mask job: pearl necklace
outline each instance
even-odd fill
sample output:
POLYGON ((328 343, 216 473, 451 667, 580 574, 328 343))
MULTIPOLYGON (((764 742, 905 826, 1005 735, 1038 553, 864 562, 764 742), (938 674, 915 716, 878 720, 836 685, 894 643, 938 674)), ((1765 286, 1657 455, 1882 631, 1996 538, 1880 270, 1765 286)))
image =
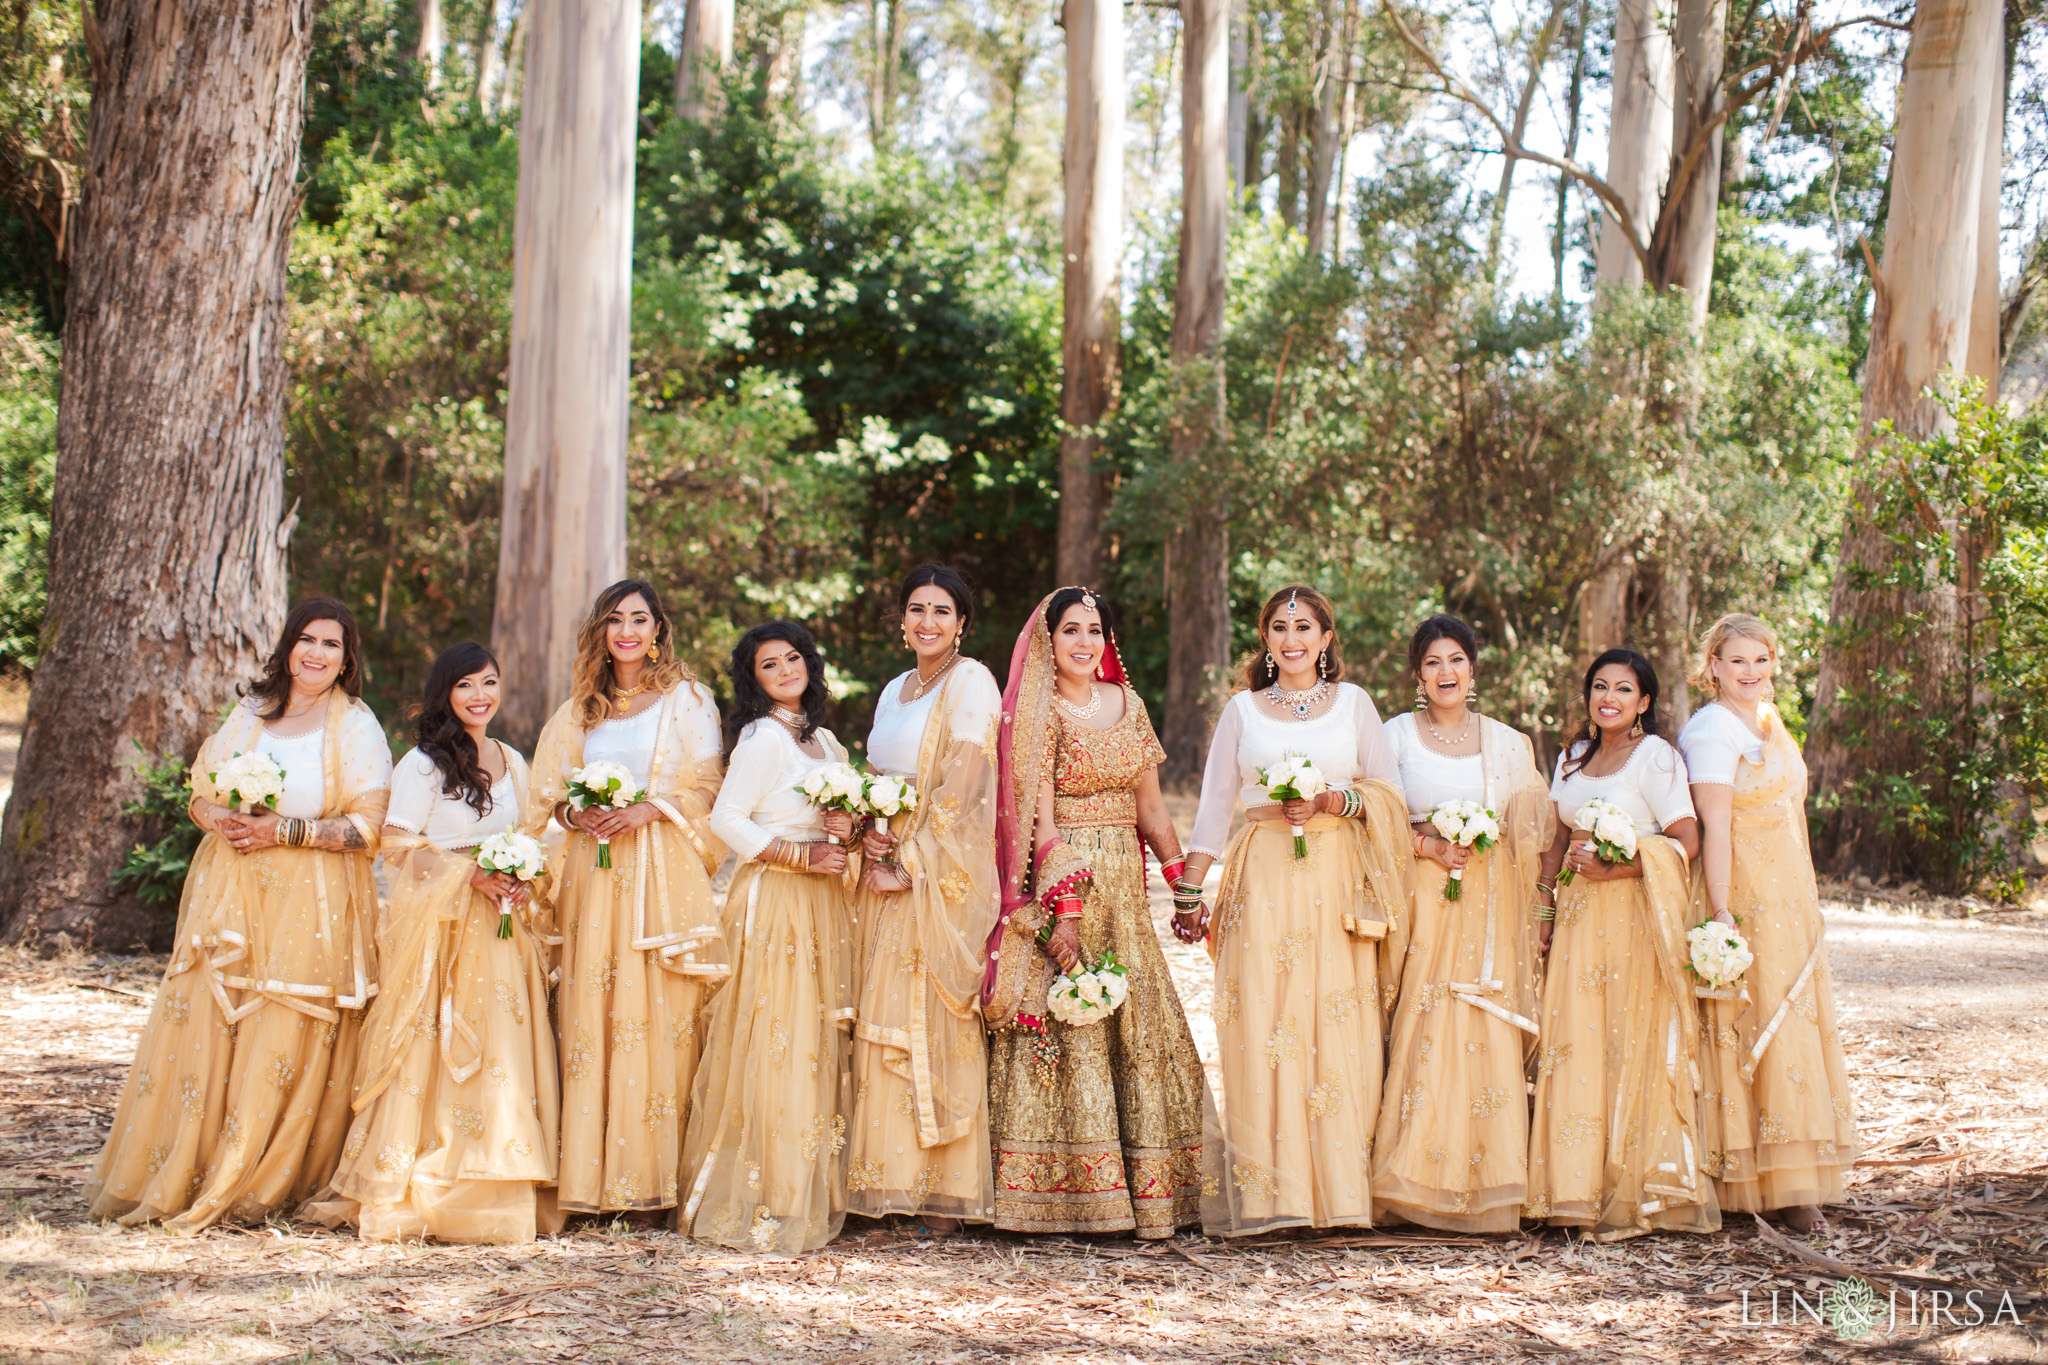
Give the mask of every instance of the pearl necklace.
POLYGON ((929 688, 937 684, 950 670, 960 657, 956 647, 955 651, 941 668, 927 682, 919 669, 914 670, 918 677, 918 683, 913 692, 912 701, 920 700, 929 688))
POLYGON ((1434 739, 1441 745, 1447 748, 1463 745, 1470 737, 1472 729, 1472 716, 1468 709, 1465 725, 1455 739, 1445 737, 1437 729, 1430 718, 1430 712, 1426 707, 1422 713, 1422 723, 1434 739))
POLYGON ((1268 688, 1265 694, 1267 700, 1277 707, 1292 712, 1297 719, 1306 720, 1314 708, 1329 694, 1331 687, 1329 680, 1325 679, 1319 681, 1310 688, 1297 691, 1281 689, 1277 681, 1268 688))
POLYGON ((1101 690, 1091 681, 1090 686, 1090 699, 1084 706, 1074 703, 1055 690, 1054 697, 1069 714, 1078 719, 1090 719, 1099 712, 1102 702, 1101 690))

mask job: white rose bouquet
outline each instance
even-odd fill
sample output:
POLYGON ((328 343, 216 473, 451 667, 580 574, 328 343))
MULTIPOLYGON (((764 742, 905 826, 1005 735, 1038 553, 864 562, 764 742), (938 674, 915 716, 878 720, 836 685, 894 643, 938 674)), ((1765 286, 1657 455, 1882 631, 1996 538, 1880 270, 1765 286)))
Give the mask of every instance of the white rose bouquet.
POLYGON ((822 811, 840 811, 855 815, 866 814, 864 793, 866 780, 859 771, 847 763, 834 762, 817 769, 806 776, 796 789, 813 807, 822 811))
MULTIPOLYGON (((1285 754, 1279 762, 1258 771, 1259 780, 1265 787, 1268 798, 1276 802, 1310 799, 1329 789, 1327 778, 1303 754, 1285 754)), ((1302 825, 1293 825, 1295 859, 1305 859, 1308 854, 1302 825)))
POLYGON ((1069 1027, 1080 1027, 1099 1023, 1122 1005, 1128 993, 1127 968, 1116 959, 1114 952, 1105 951, 1088 970, 1056 976, 1048 992, 1048 1009, 1053 1016, 1069 1027))
MULTIPOLYGON (((621 764, 600 760, 573 771, 567 791, 567 799, 573 810, 580 812, 587 809, 623 809, 643 799, 646 793, 635 788, 632 772, 621 764)), ((611 869, 612 863, 608 839, 599 838, 596 867, 611 869)))
MULTIPOLYGON (((478 866, 488 872, 510 875, 520 881, 531 883, 546 870, 547 857, 542 845, 530 835, 517 832, 504 832, 492 836, 479 845, 476 858, 478 866)), ((501 916, 496 937, 503 939, 512 938, 512 918, 509 903, 500 901, 501 916)))
POLYGON ((881 774, 871 774, 865 780, 863 792, 863 812, 877 818, 886 819, 913 811, 920 797, 913 783, 904 779, 881 774))
POLYGON ((260 807, 273 807, 283 794, 286 773, 273 757, 253 751, 234 756, 208 775, 218 794, 230 807, 248 814, 260 807))
POLYGON ((1688 930, 1689 969, 1708 988, 1717 990, 1729 987, 1741 978, 1753 961, 1753 956, 1745 939, 1739 930, 1710 919, 1688 930))
MULTIPOLYGON (((1500 837, 1500 829, 1494 812, 1477 802, 1466 800, 1450 800, 1438 806, 1429 818, 1439 835, 1455 845, 1483 854, 1495 846, 1500 837)), ((1450 871, 1443 892, 1445 901, 1456 901, 1462 898, 1462 867, 1450 871)))
MULTIPOLYGON (((1633 863, 1637 850, 1637 836, 1632 818, 1613 803, 1595 797, 1575 815, 1575 829, 1591 835, 1595 854, 1610 864, 1633 863)), ((1559 886, 1569 885, 1576 874, 1567 866, 1560 871, 1557 880, 1559 886)))

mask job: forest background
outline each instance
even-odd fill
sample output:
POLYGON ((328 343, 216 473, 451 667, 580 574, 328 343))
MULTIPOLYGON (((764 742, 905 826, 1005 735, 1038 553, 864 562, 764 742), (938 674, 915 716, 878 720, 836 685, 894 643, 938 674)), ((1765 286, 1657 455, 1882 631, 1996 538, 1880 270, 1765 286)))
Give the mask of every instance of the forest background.
MULTIPOLYGON (((1919 693, 1915 765, 1863 779, 1924 851, 1895 870, 2017 895, 2030 854, 2015 830, 2048 786, 2043 429, 2026 407, 2039 372, 2048 120, 2039 4, 2004 5, 2001 353, 2006 405, 1950 396, 1957 417, 1905 464, 1936 474, 1901 481, 1898 447, 1858 436, 1892 170, 1894 87, 1916 7, 1726 6, 1728 68, 1773 78, 1728 118, 1711 191, 1711 286, 1684 293, 1596 284, 1593 196, 1583 180, 1520 160, 1519 223, 1540 186, 1546 233, 1509 232, 1497 108, 1572 159, 1595 141, 1626 3, 1454 4, 1413 12, 1425 45, 1358 0, 1259 0, 1239 14, 1233 159, 1245 186, 1230 217, 1221 422, 1197 469, 1169 457, 1180 374, 1169 355, 1179 263, 1181 11, 1151 2, 1125 8, 1121 359, 1099 436, 1104 485, 1102 572, 1132 675, 1159 720, 1168 675, 1171 537, 1197 499, 1226 510, 1230 653, 1250 650, 1257 603, 1278 582, 1313 581, 1338 603, 1349 673, 1390 713, 1406 704, 1405 642, 1420 617, 1447 609, 1481 632, 1481 706, 1554 749, 1572 725, 1577 670, 1608 628, 1655 657, 1671 690, 1689 639, 1724 609, 1755 610, 1785 634, 1778 705, 1801 735, 1818 687, 1844 525, 1946 497, 1938 526, 1978 525, 1981 600, 1997 622, 1947 661, 1958 705, 1919 693), (1465 82, 1461 103, 1427 52, 1465 82)), ((676 7, 645 11, 633 252, 629 566, 660 585, 695 669, 716 684, 738 631, 773 615, 810 623, 828 654, 838 733, 863 735, 877 685, 905 665, 892 622, 896 579, 926 558, 960 566, 982 594, 968 649, 1003 674, 1016 628, 1055 579, 1061 480, 1061 145, 1067 96, 1057 8, 1021 0, 739 0, 735 54, 706 118, 676 113, 676 7)), ((514 0, 330 0, 316 8, 290 272, 286 454, 291 593, 333 592, 364 627, 370 700, 395 736, 438 648, 491 635, 503 467, 524 14, 514 0)), ((42 647, 65 296, 66 166, 79 158, 92 93, 79 9, 11 0, 0 17, 0 661, 33 671, 42 647)), ((1914 573, 1946 573, 1943 547, 1921 543, 1914 573)))

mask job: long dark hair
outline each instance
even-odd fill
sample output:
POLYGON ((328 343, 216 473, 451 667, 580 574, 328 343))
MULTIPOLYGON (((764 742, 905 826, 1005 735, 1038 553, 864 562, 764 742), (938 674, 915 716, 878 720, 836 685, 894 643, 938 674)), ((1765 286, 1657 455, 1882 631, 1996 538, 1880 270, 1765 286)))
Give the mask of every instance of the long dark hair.
POLYGON ((960 619, 958 640, 964 642, 974 614, 973 591, 963 576, 949 565, 926 562, 905 577, 899 589, 898 613, 907 612, 911 597, 921 587, 938 586, 952 598, 960 619))
POLYGON ((301 635, 317 620, 334 620, 343 630, 344 660, 337 684, 351 698, 360 698, 362 690, 361 650, 358 630, 352 615, 344 604, 333 597, 317 596, 303 600, 290 610, 277 643, 258 678, 238 687, 238 694, 260 702, 257 713, 265 721, 278 719, 288 706, 291 688, 290 655, 301 635))
POLYGON ((811 634, 801 625, 784 619, 757 625, 743 634, 735 646, 728 666, 734 687, 734 700, 728 716, 728 753, 748 724, 770 714, 776 704, 756 678, 755 665, 760 647, 769 642, 783 642, 795 648, 805 662, 808 680, 800 701, 805 720, 797 741, 808 742, 824 724, 828 699, 823 658, 811 634))
POLYGON ((1307 584, 1282 586, 1268 598, 1259 615, 1254 651, 1243 664, 1242 677, 1247 690, 1258 691, 1274 686, 1278 678, 1277 662, 1270 659, 1263 633, 1281 609, 1291 602, 1308 611, 1331 638, 1317 665, 1317 677, 1323 680, 1341 680, 1344 672, 1336 629, 1334 607, 1322 593, 1307 584))
POLYGON ((477 744, 455 712, 451 702, 452 688, 465 678, 485 669, 499 670, 499 662, 489 649, 478 643, 464 641, 443 651, 435 660, 425 685, 423 699, 413 728, 417 748, 433 762, 441 774, 444 794, 459 797, 481 817, 491 808, 491 779, 481 765, 477 744))
POLYGON ((1591 721, 1590 693, 1593 683, 1600 670, 1613 664, 1623 664, 1631 669, 1639 689, 1650 703, 1639 718, 1646 734, 1657 735, 1656 704, 1661 690, 1653 665, 1644 655, 1625 647, 1606 650, 1593 660, 1583 675, 1581 701, 1585 715, 1580 731, 1566 746, 1566 757, 1561 772, 1565 777, 1583 769, 1600 750, 1601 732, 1591 721), (1585 743, 1584 751, 1574 755, 1574 745, 1585 743))

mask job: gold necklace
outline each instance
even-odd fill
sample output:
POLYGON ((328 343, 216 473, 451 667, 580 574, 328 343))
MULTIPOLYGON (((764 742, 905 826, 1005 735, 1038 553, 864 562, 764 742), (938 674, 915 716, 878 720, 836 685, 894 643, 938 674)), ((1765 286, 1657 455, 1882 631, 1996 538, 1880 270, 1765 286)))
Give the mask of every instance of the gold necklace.
POLYGON ((1102 695, 1099 688, 1091 681, 1090 686, 1090 699, 1085 705, 1074 703, 1056 690, 1054 694, 1055 698, 1068 713, 1078 719, 1092 718, 1100 711, 1102 703, 1102 695))
POLYGON ((652 684, 650 680, 631 687, 620 687, 615 683, 612 690, 614 702, 622 702, 647 691, 651 688, 652 684))
POLYGON ((771 715, 789 729, 792 735, 800 735, 807 719, 801 714, 788 711, 778 705, 771 707, 771 715))
POLYGON ((929 681, 925 680, 919 667, 916 671, 919 681, 913 693, 912 702, 920 700, 927 690, 941 680, 960 658, 956 644, 955 651, 929 681))

